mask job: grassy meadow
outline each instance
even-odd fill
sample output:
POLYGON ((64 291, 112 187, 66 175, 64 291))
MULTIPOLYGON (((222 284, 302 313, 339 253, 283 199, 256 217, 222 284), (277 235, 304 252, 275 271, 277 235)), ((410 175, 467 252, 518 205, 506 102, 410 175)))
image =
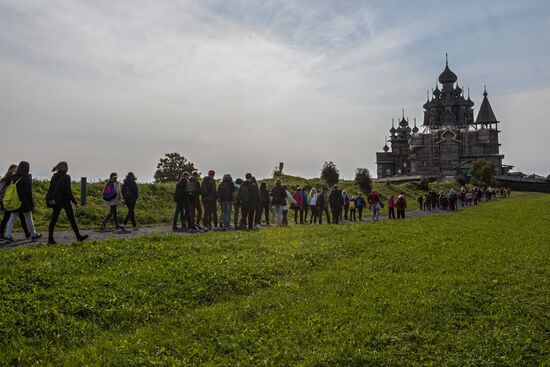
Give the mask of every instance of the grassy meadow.
MULTIPOLYGON (((143 183, 139 184, 140 194, 136 209, 136 219, 140 225, 150 225, 171 224, 174 211, 173 194, 176 184, 165 184, 143 183)), ((88 192, 87 205, 76 209, 77 219, 81 227, 87 229, 98 228, 108 211, 101 197, 104 183, 96 183, 87 184, 88 192)), ((40 230, 46 231, 52 211, 45 206, 45 198, 50 181, 40 181, 34 180, 33 186, 36 208, 34 214, 35 223, 40 230)), ((375 183, 374 187, 384 199, 393 194, 404 192, 409 200, 410 209, 417 207, 416 199, 419 193, 424 192, 418 183, 411 183, 396 185, 385 183, 375 183)), ((300 186, 314 187, 320 189, 327 184, 319 179, 307 179, 291 176, 282 176, 282 180, 292 190, 300 186)), ((360 191, 353 181, 342 181, 338 184, 351 195, 357 195, 360 191)), ((458 184, 451 182, 447 183, 431 183, 430 186, 438 189, 448 190, 452 187, 458 188, 458 184)), ((58 228, 70 229, 69 224, 64 214, 61 214, 58 228)), ((73 190, 76 197, 80 199, 80 183, 73 183, 73 190)), ((119 217, 123 220, 127 211, 124 205, 121 205, 119 217)), ((259 182, 265 182, 270 189, 274 186, 274 179, 266 179, 259 182)))
POLYGON ((456 213, 414 219, 338 226, 301 226, 246 232, 222 232, 193 236, 162 235, 45 247, 25 247, 0 250, 0 363, 4 365, 101 366, 290 366, 550 366, 550 196, 496 201, 456 213))

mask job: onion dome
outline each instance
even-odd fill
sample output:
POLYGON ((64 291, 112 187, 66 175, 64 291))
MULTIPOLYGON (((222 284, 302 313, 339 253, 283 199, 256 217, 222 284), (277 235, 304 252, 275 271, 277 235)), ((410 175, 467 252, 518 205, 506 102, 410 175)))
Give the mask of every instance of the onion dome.
POLYGON ((394 126, 394 120, 392 117, 392 129, 391 127, 390 132, 393 136, 395 134, 396 130, 394 126))
POLYGON ((461 94, 463 90, 460 88, 458 84, 457 85, 454 91, 455 95, 457 95, 457 96, 461 94))
POLYGON ((439 82, 443 84, 451 83, 451 84, 456 82, 457 81, 457 77, 455 73, 450 70, 448 66, 448 62, 447 55, 446 56, 446 66, 443 72, 440 74, 439 78, 439 82))
POLYGON ((383 151, 387 153, 389 151, 389 147, 388 147, 387 143, 386 143, 383 148, 383 151))
POLYGON ((408 121, 405 119, 404 114, 404 109, 403 111, 403 115, 402 119, 399 123, 400 128, 401 127, 405 127, 408 126, 408 121))
POLYGON ((412 132, 416 134, 416 132, 417 134, 419 130, 416 124, 416 117, 414 120, 414 126, 412 130, 412 132))

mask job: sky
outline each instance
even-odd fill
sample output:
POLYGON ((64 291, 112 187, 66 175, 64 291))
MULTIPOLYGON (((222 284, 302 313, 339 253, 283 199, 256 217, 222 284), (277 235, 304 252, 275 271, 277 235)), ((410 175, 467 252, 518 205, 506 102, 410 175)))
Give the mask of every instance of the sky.
POLYGON ((111 171, 133 172, 143 181, 151 181, 158 161, 165 153, 180 152, 204 173, 213 168, 219 176, 229 173, 238 178, 251 171, 258 178, 268 177, 278 162, 285 162, 284 173, 318 178, 323 161, 334 161, 343 178, 352 178, 357 167, 366 167, 376 176, 376 152, 381 150, 393 118, 404 116, 422 121, 422 105, 445 65, 445 54, 449 53, 449 66, 458 76, 458 84, 469 90, 478 110, 485 84, 497 119, 501 120, 501 150, 507 163, 526 173, 550 174, 550 131, 548 117, 550 97, 550 1, 327 1, 323 0, 277 1, 82 0, 0 0, 0 170, 4 171, 10 163, 27 160, 35 177, 49 177, 51 167, 63 159, 69 162, 72 177, 106 178, 111 171))

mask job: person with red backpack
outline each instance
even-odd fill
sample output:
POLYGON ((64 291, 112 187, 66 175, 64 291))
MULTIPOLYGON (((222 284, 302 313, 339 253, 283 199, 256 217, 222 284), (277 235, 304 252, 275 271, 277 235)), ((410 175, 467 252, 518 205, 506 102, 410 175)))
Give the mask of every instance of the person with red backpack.
POLYGON ((118 181, 118 174, 114 172, 110 174, 110 178, 106 180, 105 185, 103 191, 103 199, 105 203, 110 209, 109 214, 105 218, 102 223, 101 229, 106 231, 106 225, 113 217, 115 225, 115 230, 118 229, 125 231, 125 228, 119 224, 118 217, 118 207, 121 202, 121 187, 118 181))
POLYGON ((370 194, 368 195, 367 200, 369 204, 372 214, 372 220, 374 221, 378 221, 379 219, 379 212, 382 207, 380 200, 375 190, 372 190, 370 194))
POLYGON ((405 211, 407 207, 407 204, 403 193, 401 193, 398 197, 398 198, 395 204, 397 213, 397 219, 405 219, 405 211))

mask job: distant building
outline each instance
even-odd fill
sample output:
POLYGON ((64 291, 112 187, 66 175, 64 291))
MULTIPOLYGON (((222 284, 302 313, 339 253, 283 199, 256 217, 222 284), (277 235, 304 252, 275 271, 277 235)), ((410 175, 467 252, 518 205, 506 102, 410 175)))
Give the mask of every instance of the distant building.
POLYGON ((447 60, 444 71, 439 75, 439 80, 430 100, 429 92, 424 108, 424 120, 420 131, 415 120, 412 129, 404 114, 396 129, 393 119, 390 131, 389 145, 385 144, 382 152, 377 152, 377 178, 397 176, 422 176, 429 177, 454 176, 467 173, 472 166, 472 162, 479 159, 492 160, 497 168, 497 174, 505 174, 513 167, 504 165, 502 161, 504 157, 500 152, 498 121, 491 107, 486 90, 476 119, 474 120, 474 104, 469 95, 465 98, 463 89, 458 86, 456 74, 450 70, 447 60), (439 90, 439 82, 442 86, 439 90))

